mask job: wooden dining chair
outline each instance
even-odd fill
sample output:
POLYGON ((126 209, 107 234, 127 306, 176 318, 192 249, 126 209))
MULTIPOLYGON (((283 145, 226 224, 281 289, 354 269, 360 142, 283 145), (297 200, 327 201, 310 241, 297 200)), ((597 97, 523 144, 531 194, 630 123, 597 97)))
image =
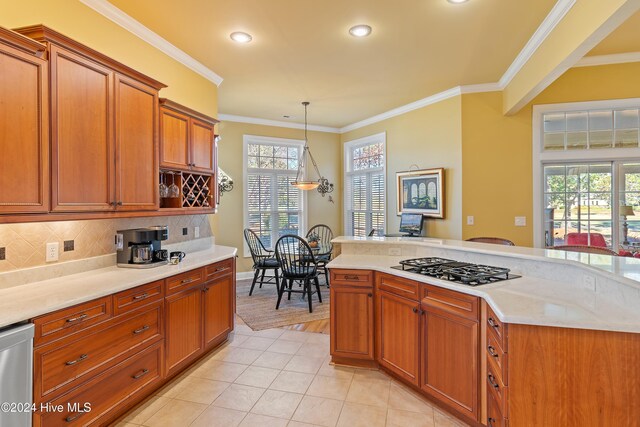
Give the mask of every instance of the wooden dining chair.
POLYGON ((248 228, 244 230, 244 236, 253 260, 253 265, 252 267, 255 271, 249 294, 250 297, 254 290, 256 283, 259 283, 261 289, 263 284, 275 283, 277 289, 279 292, 279 276, 278 271, 280 266, 272 251, 265 248, 258 235, 252 230, 248 228), (273 271, 273 275, 265 275, 269 271, 273 271))
POLYGON ((560 246, 547 247, 547 249, 561 250, 573 252, 578 252, 598 254, 615 256, 619 256, 619 254, 612 250, 608 248, 599 246, 577 245, 558 245, 560 246))
POLYGON ((332 254, 332 245, 331 240, 333 240, 333 232, 329 226, 323 224, 319 224, 312 227, 306 234, 307 239, 313 234, 318 235, 320 246, 323 252, 317 254, 316 259, 319 270, 324 274, 327 287, 329 287, 329 273, 326 265, 330 262, 332 254))
POLYGON ((308 301, 309 312, 313 313, 312 300, 312 294, 317 293, 319 302, 322 303, 322 299, 319 285, 317 261, 308 243, 302 238, 296 235, 284 235, 276 242, 275 249, 276 258, 281 268, 281 277, 282 281, 279 289, 276 310, 279 309, 283 295, 286 291, 289 294, 287 300, 291 300, 291 293, 301 293, 307 297, 308 301), (294 287, 294 283, 298 283, 302 285, 302 290, 294 287), (311 282, 315 283, 315 291, 312 290, 311 282))
POLYGON ((467 239, 465 241, 476 242, 494 244, 513 246, 515 246, 515 244, 511 241, 507 239, 494 237, 476 237, 467 239))

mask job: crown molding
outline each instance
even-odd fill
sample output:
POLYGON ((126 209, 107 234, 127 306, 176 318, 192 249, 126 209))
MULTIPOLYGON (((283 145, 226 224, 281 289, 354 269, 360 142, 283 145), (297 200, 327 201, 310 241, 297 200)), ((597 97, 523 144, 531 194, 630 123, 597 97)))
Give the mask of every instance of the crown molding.
POLYGON ((560 22, 574 5, 577 0, 558 0, 550 12, 536 30, 525 46, 518 55, 498 82, 502 90, 505 88, 517 74, 560 22))
POLYGON ((222 83, 223 78, 207 67, 139 22, 106 0, 79 0, 84 4, 95 11, 138 37, 175 60, 212 82, 218 86, 222 83))
MULTIPOLYGON (((258 118, 227 114, 219 113, 218 118, 223 122, 229 122, 246 123, 250 124, 270 126, 297 129, 304 129, 304 124, 280 121, 258 118)), ((340 133, 340 128, 309 124, 307 130, 330 133, 340 133)))
POLYGON ((460 86, 461 94, 468 94, 488 92, 495 92, 500 91, 503 89, 498 82, 494 82, 496 83, 491 83, 479 84, 460 86))
POLYGON ((584 57, 577 62, 573 67, 584 67, 606 65, 620 64, 627 63, 636 62, 640 62, 640 52, 629 52, 625 53, 615 54, 592 56, 588 56, 584 57))

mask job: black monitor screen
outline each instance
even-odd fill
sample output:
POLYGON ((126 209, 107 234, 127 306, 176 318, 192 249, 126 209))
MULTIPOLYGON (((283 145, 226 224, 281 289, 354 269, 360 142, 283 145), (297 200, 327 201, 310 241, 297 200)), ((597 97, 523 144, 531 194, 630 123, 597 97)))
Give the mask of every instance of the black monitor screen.
POLYGON ((423 216, 420 214, 411 214, 403 213, 401 216, 400 228, 399 230, 401 233, 418 234, 418 235, 422 233, 423 221, 423 216))

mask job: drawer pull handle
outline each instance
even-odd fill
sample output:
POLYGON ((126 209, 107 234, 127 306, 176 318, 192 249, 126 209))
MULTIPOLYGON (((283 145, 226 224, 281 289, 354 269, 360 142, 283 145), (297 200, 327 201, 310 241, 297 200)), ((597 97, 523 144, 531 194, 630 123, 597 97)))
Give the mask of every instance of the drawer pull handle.
POLYGON ((345 275, 344 278, 346 280, 359 280, 359 276, 357 275, 345 275))
POLYGON ((227 270, 230 268, 228 267, 224 267, 220 268, 217 268, 214 270, 214 274, 215 273, 227 270))
POLYGON ((487 349, 489 354, 493 357, 498 358, 499 356, 496 352, 494 347, 490 345, 488 345, 487 349))
POLYGON ((185 279, 180 282, 182 284, 187 284, 192 282, 196 279, 190 278, 189 279, 185 279))
POLYGON ((208 292, 209 288, 210 287, 205 287, 201 290, 204 292, 208 292))
POLYGON ((66 422, 70 423, 74 421, 84 414, 87 411, 83 410, 80 410, 80 411, 73 415, 70 415, 65 418, 65 422, 66 422))
POLYGON ((489 373, 488 376, 488 381, 492 387, 499 390, 500 386, 499 385, 495 380, 494 376, 493 375, 489 373))
POLYGON ((71 366, 83 361, 86 359, 87 359, 88 355, 86 354, 82 354, 78 359, 70 361, 65 362, 65 363, 67 366, 71 366))
POLYGON ((133 299, 134 301, 144 299, 148 297, 148 293, 145 292, 145 293, 134 296, 133 299))
POLYGON ((66 322, 68 323, 72 323, 84 320, 84 319, 89 316, 85 313, 82 314, 76 317, 67 319, 66 322))
POLYGON ((496 329, 500 327, 498 323, 491 317, 489 317, 487 321, 490 326, 496 329))
POLYGON ((142 369, 140 372, 132 376, 132 378, 137 380, 138 379, 148 374, 149 372, 149 370, 147 369, 142 369))
POLYGON ((136 335, 137 335, 146 331, 150 329, 151 328, 147 325, 144 325, 144 326, 140 328, 133 331, 133 334, 136 335))

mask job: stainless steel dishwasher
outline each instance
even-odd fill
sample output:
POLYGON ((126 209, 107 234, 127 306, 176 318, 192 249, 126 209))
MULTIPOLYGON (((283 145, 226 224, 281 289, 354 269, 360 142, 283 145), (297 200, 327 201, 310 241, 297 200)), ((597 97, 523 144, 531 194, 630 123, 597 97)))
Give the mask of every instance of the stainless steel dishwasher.
POLYGON ((33 364, 33 346, 34 324, 24 324, 17 326, 11 326, 0 330, 0 406, 0 427, 30 427, 32 423, 32 413, 30 409, 32 398, 33 378, 32 374, 33 364))

